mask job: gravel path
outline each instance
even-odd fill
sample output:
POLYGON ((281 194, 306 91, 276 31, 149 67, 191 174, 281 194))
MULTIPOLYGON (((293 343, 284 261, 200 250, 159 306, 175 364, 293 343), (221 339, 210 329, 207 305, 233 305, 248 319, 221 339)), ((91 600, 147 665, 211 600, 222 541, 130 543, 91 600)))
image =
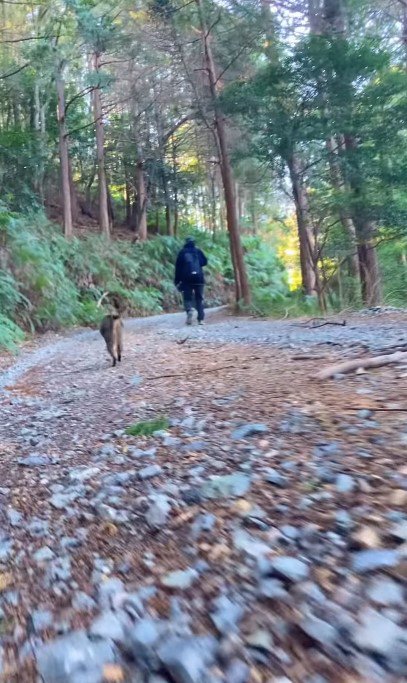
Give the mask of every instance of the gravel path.
POLYGON ((322 383, 312 380, 319 367, 344 357, 407 343, 407 315, 395 312, 347 317, 347 325, 310 328, 308 321, 261 321, 231 317, 221 309, 209 313, 207 327, 184 328, 182 314, 126 322, 125 353, 121 367, 111 369, 98 333, 87 331, 61 338, 51 336, 25 352, 0 377, 0 617, 2 621, 0 672, 7 683, 115 683, 298 683, 404 681, 407 676, 407 470, 405 460, 407 441, 407 369, 399 365, 322 383), (162 430, 149 436, 131 435, 132 427, 160 418, 162 430))

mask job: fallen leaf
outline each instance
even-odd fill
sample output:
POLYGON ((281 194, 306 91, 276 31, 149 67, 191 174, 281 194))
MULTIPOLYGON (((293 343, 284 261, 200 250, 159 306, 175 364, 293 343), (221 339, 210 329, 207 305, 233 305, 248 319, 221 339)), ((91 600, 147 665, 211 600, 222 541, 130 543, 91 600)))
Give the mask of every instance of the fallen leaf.
POLYGON ((124 680, 124 672, 121 666, 114 664, 106 664, 103 668, 103 678, 104 682, 109 683, 122 683, 124 680))
POLYGON ((8 588, 13 582, 13 575, 10 573, 0 573, 0 592, 1 592, 8 588))

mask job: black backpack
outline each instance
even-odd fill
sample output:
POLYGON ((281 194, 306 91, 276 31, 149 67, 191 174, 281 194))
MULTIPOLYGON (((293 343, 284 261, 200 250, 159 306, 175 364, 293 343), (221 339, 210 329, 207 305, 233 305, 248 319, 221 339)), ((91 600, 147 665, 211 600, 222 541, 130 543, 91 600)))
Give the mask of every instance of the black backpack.
POLYGON ((202 269, 198 251, 196 249, 192 250, 185 250, 183 257, 183 266, 185 281, 191 284, 201 284, 203 279, 202 269))

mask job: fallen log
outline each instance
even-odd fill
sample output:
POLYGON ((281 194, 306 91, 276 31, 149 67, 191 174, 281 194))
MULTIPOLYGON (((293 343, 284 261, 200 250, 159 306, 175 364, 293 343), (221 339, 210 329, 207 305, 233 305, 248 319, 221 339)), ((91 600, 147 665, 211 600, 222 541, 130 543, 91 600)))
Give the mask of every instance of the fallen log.
POLYGON ((399 351, 391 354, 362 358, 358 358, 346 361, 327 367, 316 374, 316 378, 322 380, 332 377, 337 374, 341 374, 350 372, 354 370, 363 369, 374 368, 407 361, 407 352, 399 351))

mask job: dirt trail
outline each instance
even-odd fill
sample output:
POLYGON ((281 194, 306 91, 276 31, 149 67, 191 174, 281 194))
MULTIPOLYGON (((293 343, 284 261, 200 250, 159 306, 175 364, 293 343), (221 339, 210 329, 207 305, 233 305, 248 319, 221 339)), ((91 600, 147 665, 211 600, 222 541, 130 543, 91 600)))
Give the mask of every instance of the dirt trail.
POLYGON ((312 380, 317 370, 334 360, 407 342, 407 315, 394 313, 371 316, 349 316, 346 327, 326 326, 311 330, 304 322, 274 322, 232 318, 222 310, 211 312, 205 328, 184 328, 182 314, 126 322, 124 363, 112 370, 97 332, 81 332, 26 352, 0 378, 0 499, 1 503, 0 572, 4 681, 35 681, 38 662, 45 683, 58 683, 48 657, 57 657, 60 667, 73 668, 63 681, 153 681, 158 669, 162 681, 269 683, 283 676, 294 682, 404 680, 407 673, 407 625, 405 609, 407 566, 407 470, 404 456, 407 443, 407 368, 391 367, 321 383, 312 380), (202 657, 196 677, 180 678, 163 659, 155 668, 139 661, 133 636, 117 637, 115 618, 126 624, 126 634, 137 626, 137 618, 123 607, 124 590, 143 603, 144 617, 156 625, 165 619, 185 625, 195 659, 202 657), (77 629, 93 625, 94 635, 103 636, 104 651, 83 657, 81 673, 67 664, 69 646, 59 651, 57 637, 75 638, 77 629), (128 437, 123 431, 132 424, 162 416, 170 421, 166 432, 148 437, 128 437), (227 649, 224 639, 235 633, 229 653, 203 661, 197 634, 212 633, 216 647, 227 649), (107 677, 105 665, 115 661, 117 679, 107 677), (102 630, 94 619, 111 606, 102 630), (42 641, 52 641, 55 651, 44 651, 42 641), (122 653, 131 647, 133 663, 122 653), (102 587, 111 586, 108 603, 102 587))

